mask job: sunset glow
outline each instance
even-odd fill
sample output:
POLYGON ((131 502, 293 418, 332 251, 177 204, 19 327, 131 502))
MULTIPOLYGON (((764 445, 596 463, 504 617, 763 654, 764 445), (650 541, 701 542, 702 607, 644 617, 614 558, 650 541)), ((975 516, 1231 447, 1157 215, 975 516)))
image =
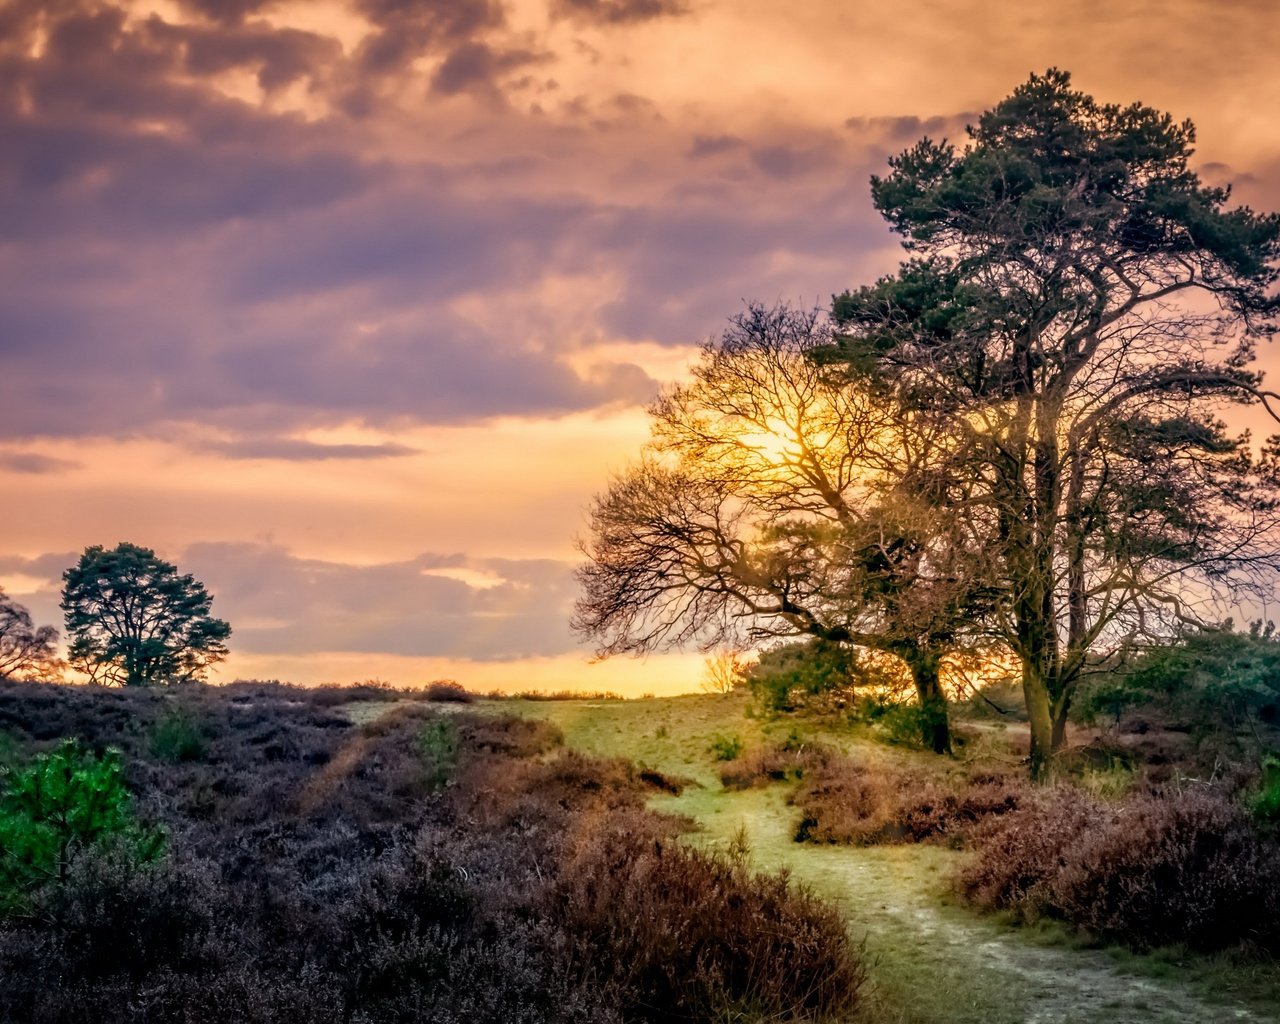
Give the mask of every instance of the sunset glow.
MULTIPOLYGON (((1100 101, 1149 104, 1198 125, 1197 171, 1257 210, 1280 210, 1279 9, 1267 2, 1184 0, 1073 4, 911 0, 891 5, 710 0, 322 0, 81 0, 59 3, 0 3, 0 169, 0 486, 5 494, 0 584, 41 622, 60 625, 59 577, 87 545, 144 544, 205 582, 234 632, 215 678, 278 677, 304 683, 382 678, 404 686, 448 676, 476 689, 584 689, 663 694, 696 690, 704 663, 697 651, 594 664, 568 628, 584 507, 648 438, 645 407, 747 300, 818 305, 893 268, 901 250, 869 201, 868 178, 922 135, 962 139, 965 124, 1034 71, 1058 65, 1100 101)), ((787 457, 783 430, 756 439, 768 457, 787 457)), ((1280 352, 1262 349, 1258 363, 1276 388, 1280 352)))

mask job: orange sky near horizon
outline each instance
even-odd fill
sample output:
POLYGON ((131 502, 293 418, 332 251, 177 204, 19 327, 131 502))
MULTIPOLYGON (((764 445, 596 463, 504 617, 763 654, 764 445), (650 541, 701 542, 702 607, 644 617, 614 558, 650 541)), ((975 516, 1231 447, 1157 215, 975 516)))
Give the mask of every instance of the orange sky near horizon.
MULTIPOLYGON (((1144 102, 1197 123, 1199 171, 1257 209, 1280 210, 1279 7, 1268 0, 1001 4, 976 0, 906 0, 898 4, 684 0, 74 0, 59 4, 14 0, 0 6, 0 132, 0 487, 5 495, 0 584, 44 621, 58 623, 58 577, 85 546, 126 540, 151 547, 207 583, 235 632, 219 679, 261 675, 311 683, 379 677, 407 685, 447 675, 477 689, 573 687, 667 694, 697 688, 703 659, 695 652, 592 665, 567 628, 583 507, 646 438, 645 405, 746 300, 816 303, 893 268, 900 250, 870 205, 867 178, 923 134, 961 138, 964 125, 1035 71, 1058 65, 1100 101, 1144 102)), ((1280 353, 1263 350, 1259 361, 1276 387, 1280 353)))

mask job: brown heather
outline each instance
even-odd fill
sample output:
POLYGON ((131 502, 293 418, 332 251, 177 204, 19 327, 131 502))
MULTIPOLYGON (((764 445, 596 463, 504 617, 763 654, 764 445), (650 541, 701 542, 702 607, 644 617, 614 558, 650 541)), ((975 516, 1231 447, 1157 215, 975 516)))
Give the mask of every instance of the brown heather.
POLYGON ((45 1024, 285 1022, 591 1024, 688 1021, 692 1015, 812 1021, 845 1019, 857 1002, 863 971, 838 914, 780 876, 753 876, 731 863, 684 849, 675 838, 684 823, 644 810, 646 794, 678 783, 640 773, 627 762, 556 752, 562 737, 545 723, 463 713, 439 716, 426 704, 404 705, 360 728, 341 713, 334 695, 265 683, 159 692, 0 684, 0 728, 30 754, 74 734, 91 747, 120 746, 140 817, 168 830, 168 856, 143 866, 107 847, 77 857, 66 883, 35 892, 29 914, 0 921, 0 1019, 45 1024), (159 723, 177 720, 198 740, 181 760, 158 757, 152 737, 159 723), (450 777, 442 785, 424 765, 424 737, 450 737, 450 777))

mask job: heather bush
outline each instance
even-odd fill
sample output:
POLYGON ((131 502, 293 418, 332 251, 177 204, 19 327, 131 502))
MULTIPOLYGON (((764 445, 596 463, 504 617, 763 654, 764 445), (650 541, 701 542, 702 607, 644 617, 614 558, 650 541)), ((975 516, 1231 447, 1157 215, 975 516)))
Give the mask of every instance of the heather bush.
POLYGON ((458 728, 468 746, 481 751, 521 758, 544 754, 564 743, 563 731, 553 723, 539 719, 526 719, 513 716, 473 716, 458 719, 458 728))
POLYGON ((619 989, 627 1021, 679 1021, 753 1017, 801 1021, 844 1020, 856 1007, 864 973, 840 915, 783 875, 753 876, 729 859, 606 828, 592 834, 574 852, 553 897, 583 959, 619 989))
POLYGON ((490 700, 560 701, 622 701, 627 699, 622 695, 613 691, 572 690, 566 689, 552 691, 535 689, 511 692, 493 690, 484 695, 490 700))
POLYGON ((800 778, 824 764, 835 755, 831 750, 819 744, 800 744, 789 741, 781 744, 767 744, 746 750, 720 767, 719 774, 722 785, 729 790, 742 790, 800 778))
POLYGON ((451 679, 441 679, 430 682, 424 689, 423 694, 424 699, 429 701, 438 702, 472 703, 476 699, 465 687, 451 679))
POLYGON ((941 781, 934 777, 900 768, 893 770, 844 758, 830 758, 815 771, 806 776, 791 799, 802 815, 795 834, 796 841, 864 845, 934 841, 960 844, 991 819, 1009 813, 1018 806, 1026 785, 1005 776, 987 773, 941 781))
POLYGON ((1280 844, 1256 831, 1245 811, 1221 792, 1205 787, 1138 794, 1119 802, 1107 802, 1064 785, 1045 791, 1008 816, 986 838, 975 861, 959 877, 962 895, 981 907, 1006 909, 1022 920, 1045 916, 1062 919, 1097 937, 1141 948, 1177 943, 1207 950, 1221 949, 1248 940, 1270 950, 1280 950, 1280 844))
POLYGON ((68 859, 63 883, 32 888, 25 913, 0 920, 0 1019, 50 1024, 145 1021, 209 1024, 231 1020, 309 1024, 339 1020, 449 1024, 485 1020, 535 1024, 597 1024, 684 1019, 688 1006, 744 1006, 755 1000, 811 1020, 852 1001, 862 970, 837 915, 809 897, 721 866, 688 867, 674 837, 687 824, 645 810, 646 795, 679 783, 622 761, 555 751, 563 736, 547 723, 403 704, 361 727, 291 688, 270 684, 184 688, 181 709, 204 740, 201 760, 171 759, 152 744, 169 706, 143 691, 124 694, 51 686, 37 700, 0 683, 0 718, 23 750, 47 751, 64 729, 84 729, 86 750, 117 736, 125 753, 119 776, 139 817, 162 824, 169 835, 167 857, 146 863, 109 841, 86 844, 68 859), (670 950, 660 937, 687 934, 702 952, 686 982, 661 982, 670 950), (580 900, 597 883, 633 922, 601 923, 580 900), (669 892, 697 892, 696 915, 669 892), (445 787, 430 771, 451 760, 445 787), (627 880, 626 894, 608 888, 627 880))

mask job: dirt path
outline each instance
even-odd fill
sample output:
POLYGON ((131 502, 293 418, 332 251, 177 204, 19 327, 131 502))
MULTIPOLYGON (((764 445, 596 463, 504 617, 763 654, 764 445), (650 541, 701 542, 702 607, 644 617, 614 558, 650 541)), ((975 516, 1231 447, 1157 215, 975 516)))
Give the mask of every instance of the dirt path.
POLYGON ((930 847, 891 847, 862 849, 804 846, 790 841, 792 812, 779 788, 764 792, 727 794, 670 802, 704 823, 704 842, 725 843, 740 825, 746 829, 757 869, 789 868, 795 878, 842 905, 858 933, 866 935, 866 950, 875 965, 873 976, 887 1004, 900 1008, 902 1024, 1093 1024, 1202 1024, 1277 1021, 1240 1006, 1204 1000, 1176 977, 1156 979, 1127 974, 1107 952, 1041 944, 1031 936, 946 904, 947 881, 957 853, 930 847))

